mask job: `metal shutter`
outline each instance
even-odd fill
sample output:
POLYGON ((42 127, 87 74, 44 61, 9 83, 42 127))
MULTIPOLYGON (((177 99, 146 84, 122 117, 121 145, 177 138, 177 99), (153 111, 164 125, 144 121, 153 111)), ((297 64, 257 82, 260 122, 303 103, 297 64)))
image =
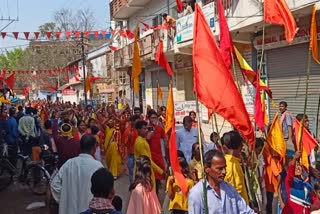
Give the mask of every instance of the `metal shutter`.
MULTIPOLYGON (((294 117, 298 114, 304 112, 304 104, 306 84, 306 76, 308 52, 308 43, 269 50, 266 52, 267 60, 267 70, 269 85, 273 93, 273 98, 277 105, 281 100, 285 100, 288 104, 288 109, 294 117)), ((312 58, 310 74, 309 91, 307 107, 307 112, 310 122, 310 129, 315 133, 317 110, 318 101, 320 93, 320 65, 316 64, 312 58)), ((273 118, 278 109, 270 105, 270 118, 273 118)))

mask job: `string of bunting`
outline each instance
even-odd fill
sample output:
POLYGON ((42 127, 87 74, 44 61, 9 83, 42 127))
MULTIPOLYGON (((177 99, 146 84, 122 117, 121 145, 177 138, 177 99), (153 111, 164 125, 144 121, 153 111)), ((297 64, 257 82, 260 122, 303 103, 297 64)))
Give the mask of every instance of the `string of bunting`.
POLYGON ((53 38, 57 39, 66 38, 66 39, 73 38, 81 38, 81 34, 83 33, 84 37, 87 38, 111 38, 111 33, 106 31, 107 30, 95 30, 93 31, 73 31, 59 32, 61 31, 55 32, 46 32, 45 35, 41 35, 41 33, 39 32, 1 32, 1 38, 4 39, 9 35, 12 35, 15 39, 19 39, 19 35, 23 35, 26 40, 36 40, 42 38, 53 39, 53 38))
POLYGON ((78 71, 79 70, 77 66, 75 65, 76 66, 71 66, 59 69, 43 70, 4 70, 0 70, 0 74, 34 74, 34 73, 39 74, 53 74, 62 73, 78 71))

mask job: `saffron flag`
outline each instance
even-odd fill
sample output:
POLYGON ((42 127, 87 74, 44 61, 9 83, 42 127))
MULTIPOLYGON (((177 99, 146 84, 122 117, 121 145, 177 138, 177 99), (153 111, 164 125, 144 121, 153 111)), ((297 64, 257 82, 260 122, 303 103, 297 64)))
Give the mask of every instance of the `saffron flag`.
POLYGON ((215 41, 214 37, 198 4, 195 5, 194 24, 193 60, 194 72, 194 90, 198 97, 198 98, 206 107, 211 109, 223 117, 232 124, 235 129, 239 130, 244 137, 248 140, 249 144, 253 146, 255 141, 254 135, 254 131, 242 98, 234 82, 232 74, 228 70, 222 59, 221 53, 215 41))
MULTIPOLYGON (((256 86, 256 82, 255 84, 256 78, 256 73, 246 61, 236 47, 234 45, 235 56, 240 68, 247 79, 253 86, 256 86)), ((260 81, 260 89, 266 92, 271 99, 272 97, 272 93, 271 91, 261 79, 260 81)))
POLYGON ((133 55, 132 68, 132 72, 131 77, 134 93, 137 94, 139 93, 139 76, 142 70, 142 65, 140 57, 139 43, 138 45, 139 39, 139 27, 137 24, 135 31, 134 50, 133 55))
POLYGON ((167 104, 166 118, 165 129, 165 133, 168 133, 171 129, 171 128, 175 126, 174 122, 173 124, 174 118, 174 107, 173 94, 172 83, 170 83, 169 90, 169 94, 167 104))
POLYGON ((182 172, 179 162, 177 152, 176 135, 175 126, 175 122, 173 119, 171 124, 172 128, 172 130, 169 142, 169 154, 171 167, 174 175, 174 177, 179 185, 178 185, 181 189, 181 191, 185 194, 183 195, 187 195, 188 191, 188 187, 187 182, 182 172))
POLYGON ((295 134, 296 139, 296 147, 300 149, 300 145, 299 144, 301 138, 302 147, 302 151, 301 164, 307 169, 309 169, 309 164, 308 157, 312 151, 318 144, 317 145, 317 140, 312 136, 308 130, 303 127, 302 123, 295 119, 294 122, 293 126, 295 134))
POLYGON ((91 85, 90 78, 88 75, 85 80, 85 93, 86 93, 91 90, 91 85))
POLYGON ((316 16, 316 12, 317 8, 315 4, 313 7, 312 14, 310 30, 310 38, 309 49, 312 53, 313 58, 319 65, 320 63, 320 62, 318 54, 318 48, 317 27, 316 16))
POLYGON ((176 0, 177 7, 177 11, 178 13, 182 13, 183 11, 183 5, 181 0, 176 0))
POLYGON ((14 88, 15 79, 15 75, 13 74, 12 74, 8 77, 7 77, 5 81, 9 88, 12 89, 14 88))
POLYGON ((280 122, 278 118, 278 113, 275 115, 270 128, 267 135, 267 143, 273 151, 277 153, 281 158, 285 158, 286 154, 286 143, 283 136, 282 128, 280 124, 280 122))
POLYGON ((158 81, 157 90, 157 94, 158 100, 161 100, 162 102, 163 98, 163 93, 159 83, 158 81))
POLYGON ((231 59, 233 52, 233 43, 228 26, 226 18, 224 12, 224 8, 221 0, 218 0, 217 3, 218 15, 219 19, 220 37, 220 48, 222 56, 223 59, 228 69, 231 70, 232 58, 231 59))
POLYGON ((155 60, 160 66, 164 68, 171 77, 173 77, 173 72, 171 68, 163 51, 163 42, 161 39, 158 45, 155 59, 155 60))
POLYGON ((292 42, 298 29, 296 23, 296 22, 288 6, 285 1, 286 0, 265 0, 264 3, 264 18, 265 22, 279 25, 283 25, 285 29, 285 34, 287 42, 290 43, 292 42))
POLYGON ((264 116, 263 112, 264 112, 262 108, 261 96, 260 89, 260 72, 258 72, 256 76, 256 88, 255 105, 255 121, 260 130, 263 132, 265 131, 264 120, 264 116))

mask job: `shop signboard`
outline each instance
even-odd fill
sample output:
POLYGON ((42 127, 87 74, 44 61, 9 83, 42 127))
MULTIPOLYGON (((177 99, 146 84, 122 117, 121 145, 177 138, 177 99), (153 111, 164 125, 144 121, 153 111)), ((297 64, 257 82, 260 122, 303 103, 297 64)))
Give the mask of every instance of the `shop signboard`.
MULTIPOLYGON (((189 112, 194 111, 196 112, 196 101, 182 101, 180 102, 175 102, 175 116, 176 122, 182 123, 184 117, 189 115, 189 112)), ((200 103, 199 107, 200 109, 200 116, 202 120, 203 121, 207 122, 208 120, 208 111, 206 107, 200 103)))
MULTIPOLYGON (((194 17, 194 13, 190 14, 182 17, 177 20, 177 28, 176 39, 177 43, 180 43, 188 41, 193 39, 193 35, 194 17)), ((216 30, 215 29, 215 11, 214 2, 213 2, 203 6, 202 10, 205 17, 212 31, 216 30)))

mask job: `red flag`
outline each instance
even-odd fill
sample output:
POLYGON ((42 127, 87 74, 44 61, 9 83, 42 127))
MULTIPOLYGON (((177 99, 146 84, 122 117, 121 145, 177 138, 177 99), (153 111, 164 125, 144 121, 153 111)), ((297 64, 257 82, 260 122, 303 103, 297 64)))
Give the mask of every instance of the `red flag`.
POLYGON ((61 33, 62 32, 56 32, 55 34, 57 39, 60 39, 61 33))
POLYGON ((46 35, 48 39, 51 39, 52 33, 53 32, 46 32, 46 35))
POLYGON ((292 42, 298 29, 296 23, 296 22, 288 6, 285 1, 286 0, 265 0, 264 3, 264 18, 265 22, 274 24, 283 25, 285 29, 285 33, 287 42, 290 43, 292 42))
POLYGON ((100 79, 100 77, 90 77, 90 82, 94 82, 100 79))
POLYGON ((163 42, 161 39, 160 41, 157 48, 156 56, 155 60, 160 66, 164 68, 171 77, 173 77, 173 72, 170 66, 170 64, 169 64, 163 51, 163 42))
POLYGON ((265 131, 264 120, 264 114, 262 108, 261 98, 260 89, 260 72, 258 71, 256 75, 256 87, 255 106, 255 121, 260 130, 263 132, 265 131))
POLYGON ((106 30, 102 30, 101 33, 103 38, 105 38, 107 33, 106 30))
POLYGON ((35 38, 38 39, 40 34, 40 32, 34 32, 35 38))
POLYGON ((134 39, 135 38, 135 34, 128 29, 127 31, 126 29, 126 34, 129 39, 134 39))
POLYGON ((228 70, 222 59, 221 53, 215 41, 215 39, 199 6, 196 3, 195 7, 194 20, 193 64, 194 68, 194 89, 200 101, 208 108, 219 114, 232 124, 234 128, 241 132, 241 133, 248 141, 253 147, 255 141, 254 136, 254 131, 242 98, 234 82, 233 76, 228 70))
POLYGON ((140 20, 139 21, 140 23, 144 25, 144 26, 147 30, 151 29, 150 25, 147 24, 140 20))
POLYGON ((0 79, 1 80, 3 80, 5 78, 6 70, 4 70, 1 72, 0 79))
POLYGON ((177 11, 178 13, 182 13, 183 11, 183 4, 181 0, 176 0, 177 7, 177 11))
POLYGON ((90 36, 90 32, 88 31, 84 31, 85 38, 86 36, 88 38, 90 36))
POLYGON ((14 37, 17 39, 19 34, 19 32, 13 32, 14 37))
POLYGON ((76 31, 75 30, 74 35, 76 38, 80 38, 81 34, 80 31, 76 31))
MULTIPOLYGON (((311 151, 318 145, 317 142, 317 141, 310 133, 306 128, 303 128, 302 136, 302 140, 301 141, 303 145, 303 147, 308 155, 310 155, 311 151)), ((298 131, 299 133, 300 123, 299 121, 295 119, 294 122, 294 124, 295 136, 299 136, 298 131)), ((296 141, 299 141, 299 139, 296 139, 296 141)))
POLYGON ((125 37, 127 36, 125 31, 121 29, 120 31, 119 29, 119 32, 120 36, 125 37))
POLYGON ((224 13, 225 13, 223 5, 221 0, 218 0, 217 2, 217 6, 219 18, 220 38, 220 48, 222 57, 228 69, 231 71, 231 66, 232 60, 231 58, 233 50, 233 43, 228 26, 226 18, 224 13))
POLYGON ((15 79, 14 74, 11 74, 8 78, 7 77, 5 81, 9 88, 12 89, 14 88, 15 79))
POLYGON ((174 176, 174 177, 179 185, 179 186, 184 194, 187 195, 188 191, 188 187, 187 182, 181 170, 181 169, 178 158, 177 152, 176 135, 175 126, 175 122, 173 119, 173 122, 171 134, 169 144, 169 150, 170 162, 174 176))
POLYGON ((6 32, 1 32, 1 35, 3 39, 5 38, 6 34, 6 32))
POLYGON ((110 45, 109 48, 113 51, 117 51, 118 49, 118 48, 110 45))
POLYGON ((71 33, 72 32, 69 31, 65 32, 66 39, 67 37, 68 39, 71 35, 71 33))
POLYGON ((25 38, 28 40, 30 32, 24 32, 25 38))
POLYGON ((78 75, 74 75, 74 77, 76 81, 80 81, 80 79, 78 75))
POLYGON ((110 31, 111 35, 114 35, 116 31, 111 29, 110 31))
POLYGON ((56 86, 52 85, 49 85, 49 89, 52 91, 56 91, 56 86))
POLYGON ((94 31, 95 38, 99 38, 99 32, 98 31, 94 31))

